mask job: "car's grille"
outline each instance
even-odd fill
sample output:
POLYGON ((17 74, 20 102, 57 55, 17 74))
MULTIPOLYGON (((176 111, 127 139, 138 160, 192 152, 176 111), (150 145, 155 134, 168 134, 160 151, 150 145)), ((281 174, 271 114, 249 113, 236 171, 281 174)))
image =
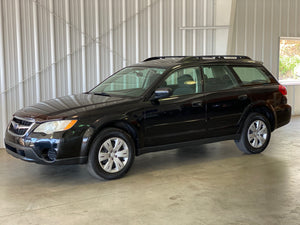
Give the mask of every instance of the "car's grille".
POLYGON ((14 117, 11 122, 9 126, 9 131, 14 134, 18 136, 24 136, 33 125, 34 124, 34 120, 30 120, 16 117, 14 117))

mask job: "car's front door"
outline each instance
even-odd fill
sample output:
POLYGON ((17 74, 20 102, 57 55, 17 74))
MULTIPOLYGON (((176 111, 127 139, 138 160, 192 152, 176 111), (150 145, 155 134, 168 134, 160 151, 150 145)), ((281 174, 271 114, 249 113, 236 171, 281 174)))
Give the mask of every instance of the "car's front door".
POLYGON ((199 67, 192 67, 190 68, 186 68, 174 71, 168 76, 161 86, 164 87, 168 87, 173 89, 173 93, 170 97, 153 101, 149 101, 144 111, 144 139, 145 147, 169 144, 179 142, 183 142, 198 139, 206 133, 206 121, 205 102, 202 90, 202 81, 199 67))
POLYGON ((213 65, 211 66, 206 66, 202 67, 203 71, 204 83, 204 92, 206 93, 207 113, 207 132, 209 137, 215 137, 231 135, 235 134, 237 132, 239 119, 241 118, 243 112, 247 106, 250 102, 245 88, 241 87, 230 69, 226 66, 218 65, 219 66, 213 65))

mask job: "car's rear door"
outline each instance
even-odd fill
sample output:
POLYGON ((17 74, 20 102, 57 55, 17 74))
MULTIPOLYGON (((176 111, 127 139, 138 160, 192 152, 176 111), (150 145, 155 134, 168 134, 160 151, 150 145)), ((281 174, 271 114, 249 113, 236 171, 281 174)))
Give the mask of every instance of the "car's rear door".
POLYGON ((222 136, 233 135, 237 132, 239 119, 240 119, 245 109, 250 102, 245 88, 241 87, 238 81, 231 70, 225 65, 213 65, 209 66, 203 66, 202 69, 204 80, 204 85, 205 99, 207 106, 207 133, 209 137, 217 137, 222 136))

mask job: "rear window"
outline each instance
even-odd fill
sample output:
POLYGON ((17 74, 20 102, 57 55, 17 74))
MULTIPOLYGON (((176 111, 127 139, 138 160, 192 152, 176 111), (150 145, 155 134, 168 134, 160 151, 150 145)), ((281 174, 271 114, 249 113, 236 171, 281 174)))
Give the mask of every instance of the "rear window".
POLYGON ((243 84, 247 85, 256 84, 271 83, 271 81, 267 74, 260 68, 252 67, 233 67, 233 69, 236 73, 242 82, 243 84))

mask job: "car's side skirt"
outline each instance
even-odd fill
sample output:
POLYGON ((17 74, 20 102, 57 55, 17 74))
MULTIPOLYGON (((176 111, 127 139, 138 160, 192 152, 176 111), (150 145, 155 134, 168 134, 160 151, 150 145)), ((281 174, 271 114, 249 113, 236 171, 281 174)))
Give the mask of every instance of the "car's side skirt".
POLYGON ((230 135, 218 137, 208 138, 196 140, 191 141, 187 142, 174 143, 165 145, 160 145, 148 147, 140 148, 137 151, 137 155, 140 155, 146 153, 160 151, 176 149, 181 147, 185 147, 188 145, 197 145, 210 143, 228 140, 237 140, 241 137, 240 136, 239 134, 233 134, 235 135, 230 135))

